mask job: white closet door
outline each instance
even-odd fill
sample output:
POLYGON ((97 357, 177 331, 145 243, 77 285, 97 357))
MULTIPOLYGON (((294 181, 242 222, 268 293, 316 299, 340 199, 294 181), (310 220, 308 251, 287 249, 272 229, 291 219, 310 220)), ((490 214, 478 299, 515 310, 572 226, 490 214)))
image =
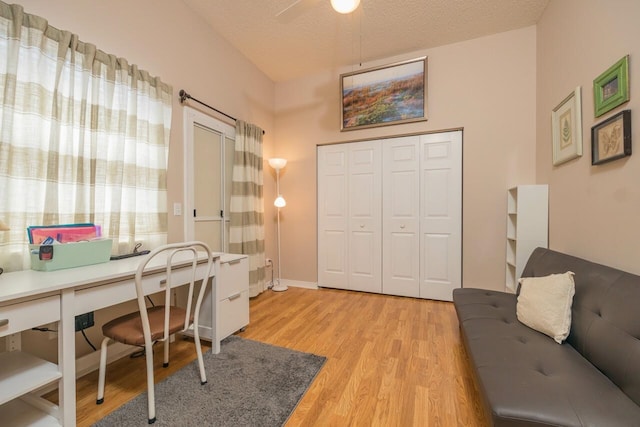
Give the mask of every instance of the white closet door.
POLYGON ((418 136, 382 140, 383 148, 383 280, 382 290, 386 294, 416 297, 420 297, 420 244, 419 233, 420 219, 419 215, 420 209, 419 203, 420 197, 420 145, 418 136))
POLYGON ((380 140, 348 144, 348 161, 349 165, 348 192, 349 219, 348 224, 348 249, 349 289, 363 291, 380 293, 382 289, 381 274, 382 269, 381 262, 381 211, 382 177, 380 140))
POLYGON ((452 301, 452 290, 461 286, 461 225, 462 203, 462 131, 457 131, 420 136, 422 185, 421 190, 421 222, 420 226, 421 240, 420 246, 421 268, 420 297, 448 301, 452 301))
POLYGON ((347 208, 347 178, 347 145, 342 145, 318 146, 318 245, 318 286, 348 289, 347 226, 348 213, 347 208))

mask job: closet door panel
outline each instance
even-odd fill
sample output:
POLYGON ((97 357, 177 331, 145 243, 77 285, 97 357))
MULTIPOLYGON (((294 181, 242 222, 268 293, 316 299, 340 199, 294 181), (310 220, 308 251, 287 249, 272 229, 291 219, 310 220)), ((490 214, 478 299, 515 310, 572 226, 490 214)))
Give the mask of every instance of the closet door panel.
POLYGON ((343 146, 320 146, 318 150, 318 285, 322 286, 348 289, 347 244, 347 148, 343 146))
POLYGON ((348 260, 349 276, 348 283, 350 289, 371 292, 381 292, 381 177, 381 160, 380 141, 370 141, 348 144, 348 210, 349 214, 348 229, 348 260))
POLYGON ((462 191, 462 142, 461 131, 420 136, 422 185, 421 194, 421 249, 420 297, 451 301, 453 289, 461 286, 461 225, 462 191))
POLYGON ((440 234, 424 233, 423 249, 425 249, 424 260, 424 280, 430 282, 447 283, 451 281, 449 265, 450 264, 449 255, 449 249, 451 245, 450 239, 450 235, 446 234, 440 234))
POLYGON ((395 295, 419 297, 419 198, 420 194, 419 175, 419 138, 415 136, 383 140, 383 287, 383 293, 395 295))

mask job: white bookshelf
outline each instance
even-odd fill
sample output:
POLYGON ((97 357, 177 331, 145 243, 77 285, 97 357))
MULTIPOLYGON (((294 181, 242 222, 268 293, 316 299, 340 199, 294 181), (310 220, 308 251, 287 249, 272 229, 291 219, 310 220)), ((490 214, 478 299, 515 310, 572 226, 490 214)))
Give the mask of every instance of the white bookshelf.
POLYGON ((522 185, 511 188, 507 192, 507 217, 506 240, 506 292, 515 292, 517 288, 517 282, 520 277, 528 259, 535 247, 548 247, 548 185, 522 185))
MULTIPOLYGON (((55 384, 59 386, 62 378, 62 371, 59 365, 20 350, 20 335, 21 331, 60 320, 61 306, 59 295, 31 299, 11 304, 0 304, 0 336, 7 339, 6 351, 0 353, 0 425, 9 427, 18 426, 61 426, 62 415, 59 407, 40 396, 43 388, 55 384)), ((14 275, 19 273, 3 274, 3 279, 14 275)), ((7 281, 6 285, 11 286, 13 281, 7 281)))

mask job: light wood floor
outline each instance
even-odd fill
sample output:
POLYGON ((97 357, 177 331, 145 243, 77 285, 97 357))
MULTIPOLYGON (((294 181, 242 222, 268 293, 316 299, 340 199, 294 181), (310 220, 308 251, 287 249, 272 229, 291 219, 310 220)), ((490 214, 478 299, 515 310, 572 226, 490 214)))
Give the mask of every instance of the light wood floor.
MULTIPOLYGON (((327 362, 288 421, 287 426, 488 426, 460 338, 454 307, 451 303, 327 289, 313 290, 291 288, 286 292, 279 293, 268 291, 251 300, 251 322, 246 331, 238 334, 242 337, 327 357, 327 362)), ((108 367, 104 405, 95 405, 97 372, 77 380, 77 421, 79 426, 88 426, 145 389, 144 358, 120 360, 108 367)), ((171 366, 166 369, 161 368, 161 351, 157 352, 156 382, 196 358, 192 342, 179 340, 172 348, 171 366)))

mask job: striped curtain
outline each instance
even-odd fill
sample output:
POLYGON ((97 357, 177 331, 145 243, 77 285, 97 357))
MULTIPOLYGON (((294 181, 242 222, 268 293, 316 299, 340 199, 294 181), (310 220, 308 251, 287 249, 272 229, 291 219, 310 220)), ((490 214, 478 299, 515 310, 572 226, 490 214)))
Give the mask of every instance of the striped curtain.
POLYGON ((247 254, 249 259, 249 270, 250 296, 254 297, 264 291, 265 266, 263 176, 262 142, 263 130, 256 126, 237 119, 236 126, 234 163, 230 206, 230 224, 229 249, 231 253, 247 254))
POLYGON ((0 234, 0 259, 5 269, 17 270, 29 268, 26 226, 92 222, 101 226, 103 235, 114 239, 113 252, 130 252, 138 241, 149 249, 167 242, 167 202, 166 175, 172 108, 172 88, 124 59, 102 52, 93 45, 80 41, 77 35, 51 27, 45 19, 25 13, 20 5, 9 5, 0 1, 0 217, 12 230, 0 234))

